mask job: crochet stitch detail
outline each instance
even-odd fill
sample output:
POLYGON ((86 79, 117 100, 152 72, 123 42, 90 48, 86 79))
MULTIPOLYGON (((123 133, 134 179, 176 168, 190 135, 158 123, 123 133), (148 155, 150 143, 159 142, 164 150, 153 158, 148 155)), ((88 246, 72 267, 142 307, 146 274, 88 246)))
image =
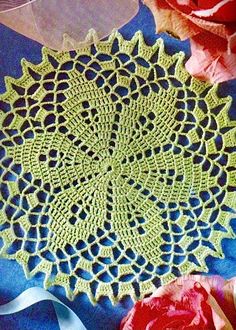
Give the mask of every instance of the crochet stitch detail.
POLYGON ((232 98, 218 98, 217 86, 198 81, 190 76, 183 67, 184 54, 166 55, 161 38, 152 46, 146 46, 140 31, 129 42, 116 32, 108 40, 75 52, 57 53, 44 48, 42 62, 37 66, 22 60, 23 75, 20 79, 6 78, 7 92, 0 97, 0 219, 1 257, 17 260, 23 267, 27 277, 42 271, 45 275, 45 288, 55 285, 63 286, 71 300, 80 292, 86 292, 92 302, 97 302, 101 296, 107 296, 114 303, 128 294, 135 300, 153 291, 156 286, 168 282, 177 276, 195 271, 206 271, 205 257, 210 255, 223 257, 221 242, 223 238, 235 236, 229 224, 235 204, 236 178, 236 125, 227 117, 232 98))

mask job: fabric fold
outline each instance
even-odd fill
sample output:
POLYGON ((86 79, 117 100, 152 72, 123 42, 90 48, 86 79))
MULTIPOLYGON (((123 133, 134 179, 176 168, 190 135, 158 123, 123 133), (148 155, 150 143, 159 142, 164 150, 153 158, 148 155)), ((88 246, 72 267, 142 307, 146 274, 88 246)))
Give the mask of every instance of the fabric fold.
POLYGON ((23 292, 17 297, 8 303, 4 305, 0 306, 0 315, 7 315, 19 312, 26 309, 31 306, 37 303, 47 300, 53 303, 57 318, 60 330, 87 330, 77 315, 67 306, 63 303, 57 298, 49 292, 41 288, 37 287, 33 287, 28 289, 23 292))
POLYGON ((9 0, 0 3, 0 23, 1 23, 22 34, 48 47, 56 50, 65 51, 76 49, 92 43, 109 35, 113 29, 117 29, 124 25, 137 13, 139 6, 138 0, 119 0, 115 1, 105 0, 98 0, 94 1, 88 0, 29 0, 9 0), (86 38, 91 29, 97 33, 91 38, 86 38))

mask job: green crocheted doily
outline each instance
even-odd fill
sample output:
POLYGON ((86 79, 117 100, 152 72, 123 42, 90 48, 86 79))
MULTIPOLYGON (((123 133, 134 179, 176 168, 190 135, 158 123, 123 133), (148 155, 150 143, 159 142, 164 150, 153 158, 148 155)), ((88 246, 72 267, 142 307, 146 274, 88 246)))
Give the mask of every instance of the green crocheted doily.
POLYGON ((230 223, 235 205, 236 177, 236 125, 229 120, 228 113, 232 98, 218 98, 217 87, 198 81, 190 76, 183 67, 184 54, 180 53, 170 56, 165 53, 163 41, 159 39, 152 47, 145 44, 141 33, 137 33, 131 41, 124 40, 120 34, 115 33, 106 41, 72 53, 56 53, 44 48, 42 64, 36 65, 22 61, 23 74, 20 79, 6 78, 7 91, 0 99, 0 186, 1 190, 0 217, 1 257, 15 259, 22 264, 26 275, 31 276, 39 272, 45 273, 45 287, 59 285, 64 287, 68 297, 72 299, 80 292, 86 292, 92 301, 96 302, 101 296, 108 296, 113 303, 128 294, 135 300, 153 291, 155 287, 185 273, 207 270, 204 258, 209 255, 222 257, 221 239, 234 236, 230 223))

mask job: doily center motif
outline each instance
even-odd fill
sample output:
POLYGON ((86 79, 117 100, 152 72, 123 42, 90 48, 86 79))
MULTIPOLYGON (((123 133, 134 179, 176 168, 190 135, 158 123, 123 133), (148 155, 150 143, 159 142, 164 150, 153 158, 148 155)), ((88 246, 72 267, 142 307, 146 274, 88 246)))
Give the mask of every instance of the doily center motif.
POLYGON ((68 297, 72 299, 80 292, 86 292, 92 301, 96 302, 101 296, 108 296, 114 303, 127 294, 136 299, 152 291, 154 287, 193 270, 206 271, 205 259, 207 255, 222 256, 221 239, 235 236, 229 224, 235 207, 236 175, 236 125, 227 117, 232 98, 218 98, 217 87, 195 80, 183 68, 184 55, 180 53, 170 56, 165 53, 162 40, 158 40, 153 46, 146 46, 141 33, 137 33, 131 41, 124 40, 120 34, 114 33, 109 40, 76 52, 56 53, 43 48, 43 61, 37 65, 22 61, 23 74, 20 79, 6 78, 7 92, 0 97, 0 232, 2 257, 15 259, 22 264, 28 277, 42 271, 45 275, 45 287, 60 285, 64 287, 68 297))

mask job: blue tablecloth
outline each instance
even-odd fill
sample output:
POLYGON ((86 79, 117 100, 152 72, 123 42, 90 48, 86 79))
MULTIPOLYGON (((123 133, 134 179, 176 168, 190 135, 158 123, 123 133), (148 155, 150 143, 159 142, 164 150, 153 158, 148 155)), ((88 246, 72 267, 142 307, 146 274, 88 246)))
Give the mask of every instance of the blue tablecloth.
MULTIPOLYGON (((103 298, 98 305, 92 306, 84 293, 71 302, 65 298, 63 290, 59 288, 54 288, 49 290, 75 311, 84 323, 88 330, 113 330, 118 329, 120 320, 128 311, 132 307, 132 302, 129 298, 124 299, 116 306, 112 306, 108 299, 103 298)), ((4 92, 4 77, 8 75, 15 77, 20 77, 22 73, 20 64, 22 57, 34 63, 39 63, 41 60, 41 46, 35 42, 17 34, 4 26, 0 25, 0 92, 4 92)), ((0 329, 15 330, 51 330, 58 329, 56 318, 52 305, 49 303, 42 303, 22 312, 11 316, 0 317, 0 329)), ((0 259, 0 304, 6 303, 28 288, 34 286, 42 286, 43 278, 40 274, 29 280, 25 278, 22 268, 17 262, 0 259)), ((148 44, 152 44, 157 38, 162 37, 165 41, 167 53, 173 53, 182 50, 189 56, 189 42, 181 42, 164 34, 160 35, 155 35, 155 27, 153 18, 148 8, 140 3, 140 10, 138 14, 134 19, 121 29, 121 31, 125 38, 131 38, 137 30, 142 30, 145 38, 148 44)), ((209 274, 217 274, 227 278, 231 277, 236 275, 236 240, 225 239, 223 242, 223 249, 226 257, 222 260, 211 257, 207 257, 207 264, 209 268, 209 274)), ((236 119, 236 80, 220 85, 219 93, 223 96, 229 94, 233 96, 234 100, 230 113, 231 118, 236 119)), ((232 226, 236 232, 236 221, 232 220, 232 226)))

